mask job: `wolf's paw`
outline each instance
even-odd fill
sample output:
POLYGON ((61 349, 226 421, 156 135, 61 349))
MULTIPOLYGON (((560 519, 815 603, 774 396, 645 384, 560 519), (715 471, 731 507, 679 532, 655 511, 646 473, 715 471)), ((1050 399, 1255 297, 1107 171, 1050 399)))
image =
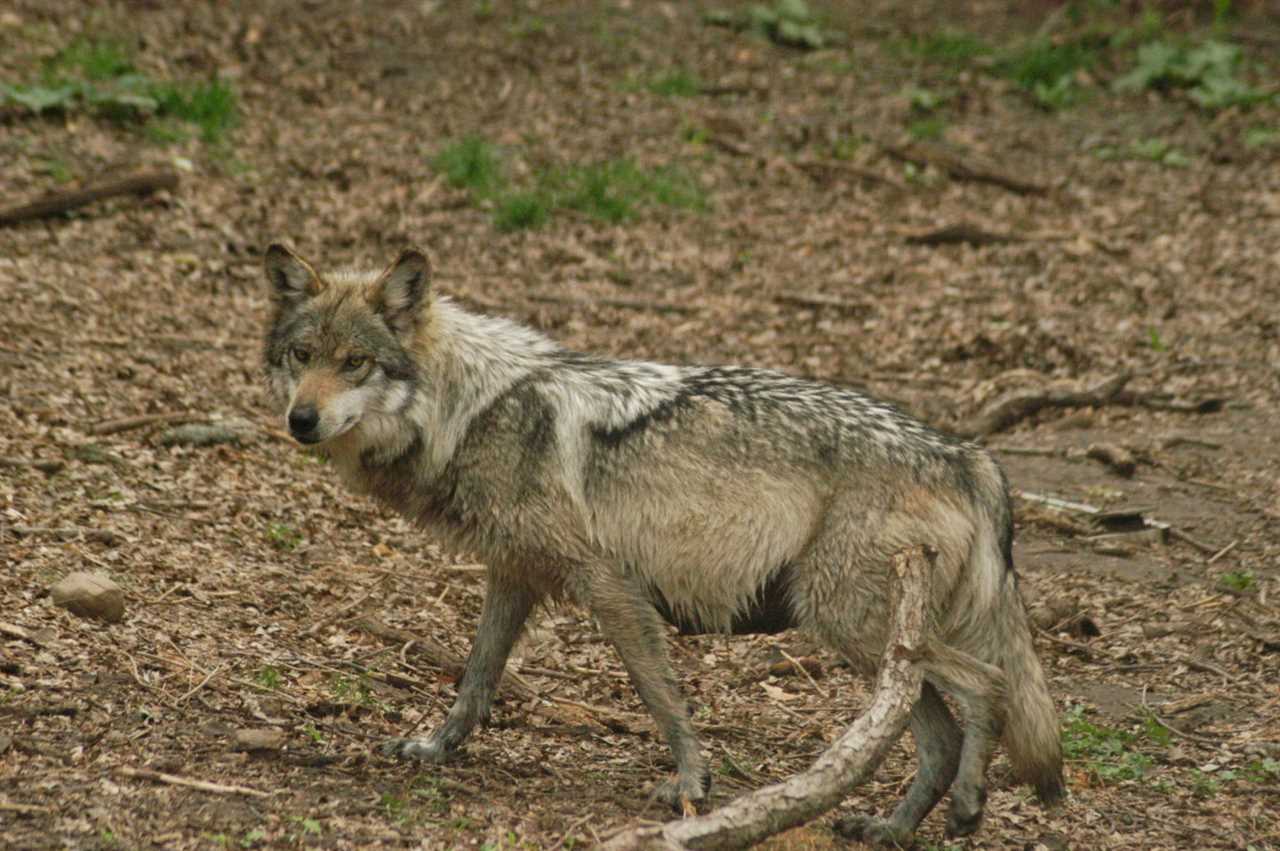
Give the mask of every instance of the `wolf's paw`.
POLYGON ((971 788, 967 790, 952 787, 951 806, 946 819, 945 833, 947 837, 966 837, 977 831, 983 819, 984 809, 987 795, 985 787, 971 788))
POLYGON ((680 775, 675 778, 663 781, 654 788, 651 797, 666 804, 684 817, 691 817, 697 814, 697 805, 706 799, 710 790, 711 778, 710 772, 705 772, 700 775, 680 775))
POLYGON ((890 847, 904 848, 909 847, 914 832, 895 825, 891 821, 877 817, 862 815, 851 815, 838 820, 833 827, 838 834, 846 838, 861 841, 868 844, 890 847))
POLYGON ((382 743, 380 750, 384 755, 404 760, 415 760, 438 764, 448 761, 455 755, 456 751, 448 749, 432 738, 420 739, 393 738, 382 743))

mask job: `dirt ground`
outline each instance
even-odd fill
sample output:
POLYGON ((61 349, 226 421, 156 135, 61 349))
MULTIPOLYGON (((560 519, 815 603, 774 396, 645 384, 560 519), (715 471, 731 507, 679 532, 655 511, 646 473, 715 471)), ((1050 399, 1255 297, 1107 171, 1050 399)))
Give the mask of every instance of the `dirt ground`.
MULTIPOLYGON (((518 318, 578 349, 663 361, 755 364, 867 388, 948 429, 968 430, 1005 394, 1091 386, 1125 374, 1126 390, 1103 403, 1046 408, 986 436, 1019 493, 1016 559, 1064 726, 1071 799, 1057 811, 1042 811, 996 757, 986 824, 971 841, 947 843, 935 812, 917 834, 919 848, 1280 848, 1280 230, 1280 146, 1240 143, 1251 126, 1280 127, 1276 106, 1205 113, 1164 93, 1094 98, 1057 113, 1038 109, 1006 80, 979 70, 941 69, 902 50, 905 37, 958 26, 996 42, 1041 27, 1053 6, 1032 4, 1024 21, 997 3, 826 5, 847 41, 809 54, 701 21, 702 6, 638 1, 88 3, 18 0, 0 13, 0 81, 25 79, 75 37, 127 38, 145 73, 191 78, 225 75, 240 95, 242 120, 225 142, 153 143, 135 129, 82 113, 0 112, 0 200, 14 205, 70 182, 159 167, 178 169, 177 189, 0 228, 0 845, 11 848, 584 847, 637 820, 668 817, 645 794, 672 765, 614 655, 577 610, 543 613, 512 660, 520 681, 458 763, 426 770, 377 755, 381 738, 432 728, 451 702, 456 672, 427 654, 431 640, 464 657, 482 597, 482 568, 339 487, 331 471, 291 443, 265 402, 258 353, 266 302, 260 256, 277 239, 324 264, 383 263, 412 243, 432 256, 438 287, 470 307, 518 318), (620 159, 685 168, 707 195, 703 213, 652 206, 618 225, 560 212, 542 229, 506 233, 429 165, 434 153, 472 133, 502 147, 516 176, 540 163, 620 159), (915 87, 950 88, 944 149, 1047 190, 1016 191, 907 150, 915 87), (71 571, 102 571, 124 587, 126 616, 115 625, 80 618, 52 605, 47 588, 71 571), (1140 513, 1171 528, 1100 538, 1087 513, 1049 509, 1036 495, 1140 513), (213 446, 166 445, 183 416, 232 428, 238 440, 213 446), (1156 136, 1177 147, 1185 163, 1098 156, 1098 150, 1156 136), (701 88, 690 97, 665 96, 643 82, 678 67, 695 73, 701 88), (962 223, 1008 239, 988 244, 914 239, 962 223), (1130 477, 1085 453, 1100 446, 1128 450, 1137 466, 1130 477), (241 750, 236 733, 264 729, 268 748, 241 750), (239 790, 174 785, 147 771, 239 790)), ((799 634, 770 638, 675 638, 671 644, 724 800, 802 770, 864 706, 868 687, 799 634), (818 678, 768 674, 782 654, 818 660, 818 678)), ((911 780, 909 737, 844 810, 887 812, 911 780)), ((770 841, 775 849, 849 846, 830 829, 835 815, 770 841)), ((1255 57, 1280 44, 1264 3, 1236 27, 1255 57)))

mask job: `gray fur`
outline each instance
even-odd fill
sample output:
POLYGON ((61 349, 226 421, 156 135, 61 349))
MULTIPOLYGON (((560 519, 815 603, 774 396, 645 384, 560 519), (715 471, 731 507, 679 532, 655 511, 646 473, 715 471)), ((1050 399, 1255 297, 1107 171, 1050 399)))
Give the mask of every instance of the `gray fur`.
MULTIPOLYGON (((283 413, 314 406, 320 418, 312 437, 351 486, 394 508, 449 545, 478 554, 488 565, 487 601, 456 703, 440 729, 424 740, 393 740, 387 750, 401 756, 444 761, 485 717, 508 655, 531 608, 549 599, 569 599, 587 608, 615 648, 673 752, 678 777, 658 790, 661 799, 683 808, 706 797, 710 777, 665 653, 664 618, 685 632, 806 630, 866 672, 874 671, 885 641, 889 559, 903 547, 927 544, 937 550, 924 692, 911 720, 922 764, 905 800, 888 819, 865 822, 867 838, 902 843, 949 788, 952 800, 948 831, 963 835, 978 828, 985 799, 985 769, 1002 733, 1018 774, 1050 803, 1063 795, 1056 715, 1031 640, 1010 557, 1011 519, 1004 475, 989 455, 858 392, 757 369, 616 361, 569 352, 536 332, 507 321, 469 313, 428 290, 426 258, 410 251, 384 272, 345 272, 319 277, 303 298, 276 299, 265 349, 270 388, 283 413), (964 726, 957 726, 938 692, 954 697, 964 726), (357 375, 348 368, 353 350, 368 358, 357 375)), ((274 247, 268 256, 268 276, 276 293, 292 253, 274 247)))

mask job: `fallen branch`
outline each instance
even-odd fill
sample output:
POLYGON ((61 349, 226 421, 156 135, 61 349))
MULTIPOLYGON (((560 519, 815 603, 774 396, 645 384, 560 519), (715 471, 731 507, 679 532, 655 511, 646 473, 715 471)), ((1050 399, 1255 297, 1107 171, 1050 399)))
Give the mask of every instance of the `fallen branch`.
POLYGON ((114 196, 130 194, 146 194, 159 190, 170 190, 176 188, 179 179, 176 172, 162 171, 140 174, 99 184, 81 189, 54 193, 34 202, 0 210, 0 226, 51 216, 114 196))
POLYGON ((615 297, 582 297, 535 293, 528 296, 531 301, 545 303, 575 306, 605 306, 624 309, 662 313, 674 313, 684 315, 692 315, 702 311, 696 306, 646 300, 615 297))
POLYGON ((906 185, 891 177, 846 162, 827 160, 808 160, 800 159, 791 163, 797 168, 816 181, 826 174, 843 174, 870 182, 884 184, 903 191, 907 189, 906 185))
POLYGON ((0 634, 12 638, 26 641, 38 647, 43 647, 48 643, 45 636, 38 632, 34 633, 18 625, 6 622, 0 621, 0 634))
POLYGON ((30 467, 51 475, 60 471, 65 467, 65 462, 61 460, 49 459, 31 459, 11 457, 0 457, 0 467, 17 468, 30 467))
POLYGON ((837 296, 832 296, 820 293, 781 293, 772 297, 775 303, 809 309, 831 309, 841 313, 857 315, 865 315, 871 312, 872 306, 869 302, 848 300, 837 296))
POLYGON ((129 778, 146 779, 171 785, 197 789, 203 791, 222 794, 238 794, 256 797, 270 797, 270 793, 242 786, 220 784, 186 778, 146 769, 137 769, 124 766, 116 769, 117 773, 129 778))
POLYGON ((1086 503, 1080 503, 1016 489, 1013 494, 1020 499, 1046 506, 1057 511, 1087 515, 1102 527, 1115 532, 1137 532, 1149 529, 1158 530, 1163 534, 1189 544, 1204 553, 1210 555, 1216 554, 1220 548, 1199 540, 1169 524, 1144 516, 1144 509, 1105 510, 1086 503))
POLYGON ((905 243, 910 244, 932 246, 959 244, 968 244, 978 246, 1024 242, 1026 238, 1016 235, 992 232, 968 223, 962 222, 925 232, 905 236, 905 243))
POLYGON ((122 536, 108 529, 98 529, 78 526, 62 527, 44 527, 12 526, 8 529, 19 537, 48 537, 63 541, 82 539, 113 546, 122 542, 122 536))
POLYGON ((89 428, 88 433, 96 435, 108 435, 158 424, 179 424, 200 421, 207 419, 207 415, 193 412, 167 412, 126 417, 97 423, 89 428))
POLYGON ((840 803, 850 790, 867 779, 898 740, 921 687, 922 674, 916 662, 921 655, 928 586, 935 554, 920 547, 894 556, 894 591, 897 597, 872 704, 834 744, 817 759, 811 768, 791 779, 750 793, 708 814, 661 825, 629 829, 603 844, 603 849, 715 849, 744 848, 791 827, 807 822, 840 803))
POLYGON ((29 815, 43 813, 51 813, 55 812, 54 807, 26 804, 4 801, 0 801, 0 812, 10 812, 22 815, 29 815))
POLYGON ((1047 407, 1078 407, 1102 405, 1114 400, 1131 378, 1129 373, 1120 373, 1083 390, 1047 389, 1028 391, 1017 391, 1007 395, 996 401, 980 414, 974 424, 959 432, 972 436, 983 437, 1006 430, 1047 407))
POLYGON ((894 158, 920 166, 932 165, 955 179, 991 184, 1021 195, 1048 195, 1050 190, 1046 185, 1023 179, 998 170, 994 165, 970 159, 966 160, 955 153, 934 145, 916 143, 903 146, 888 146, 883 149, 894 158))

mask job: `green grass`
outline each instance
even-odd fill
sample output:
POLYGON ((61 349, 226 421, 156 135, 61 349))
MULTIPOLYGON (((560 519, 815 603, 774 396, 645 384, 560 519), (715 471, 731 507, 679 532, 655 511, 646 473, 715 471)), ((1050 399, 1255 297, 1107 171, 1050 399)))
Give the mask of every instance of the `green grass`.
POLYGON ((171 142, 187 138, 186 126, 194 127, 205 142, 218 143, 239 121, 238 97, 229 83, 216 79, 203 82, 154 79, 138 72, 129 50, 121 42, 81 40, 74 41, 45 64, 39 81, 20 83, 0 82, 0 104, 11 102, 36 115, 49 111, 67 113, 82 111, 127 126, 140 126, 152 141, 171 142))
POLYGON ((1234 571, 1225 573, 1220 576, 1217 584, 1223 589, 1240 594, 1246 593, 1256 586, 1256 580, 1252 571, 1234 571))
MULTIPOLYGON (((1149 773, 1154 764, 1153 758, 1138 750, 1139 737, 1132 733, 1093 723, 1084 717, 1083 708, 1076 706, 1064 715, 1062 732, 1063 752, 1067 759, 1082 762, 1087 770, 1102 783, 1112 783, 1141 779, 1149 773)), ((1169 741, 1169 731, 1152 718, 1144 722, 1144 738, 1157 745, 1166 746, 1169 741)))
POLYGON ((267 527, 266 535, 269 542, 278 549, 288 551, 294 550, 304 542, 304 537, 299 531, 286 524, 280 523, 272 523, 267 527))
POLYGON ((940 31, 907 37, 900 45, 902 51, 927 62, 944 65, 959 66, 965 65, 980 57, 991 54, 992 50, 987 44, 975 36, 958 30, 940 30, 940 31))
POLYGON ((645 84, 645 88, 651 93, 667 97, 693 97, 699 95, 702 89, 702 83, 698 76, 694 73, 682 68, 676 68, 648 80, 645 84))
POLYGON ((477 136, 468 136, 445 147, 430 161, 431 167, 444 176, 450 187, 467 190, 478 193, 488 193, 497 188, 503 182, 503 171, 501 154, 496 146, 477 136))
POLYGON ((1077 74, 1098 64, 1101 54, 1100 46, 1091 39, 1077 39, 1058 42, 1043 38, 1031 40, 1002 54, 994 65, 994 72, 1011 80, 1030 95, 1037 105, 1050 110, 1062 109, 1077 102, 1081 93, 1076 81, 1077 74))
POLYGON ((558 211, 573 211, 591 220, 618 223, 635 219, 644 207, 657 206, 700 211, 707 207, 705 195, 688 173, 673 167, 645 169, 626 158, 587 164, 572 163, 545 167, 535 172, 530 179, 516 185, 507 178, 498 148, 481 138, 472 136, 444 147, 429 163, 454 188, 467 190, 473 203, 490 211, 495 228, 503 233, 536 228, 546 225, 558 211))

